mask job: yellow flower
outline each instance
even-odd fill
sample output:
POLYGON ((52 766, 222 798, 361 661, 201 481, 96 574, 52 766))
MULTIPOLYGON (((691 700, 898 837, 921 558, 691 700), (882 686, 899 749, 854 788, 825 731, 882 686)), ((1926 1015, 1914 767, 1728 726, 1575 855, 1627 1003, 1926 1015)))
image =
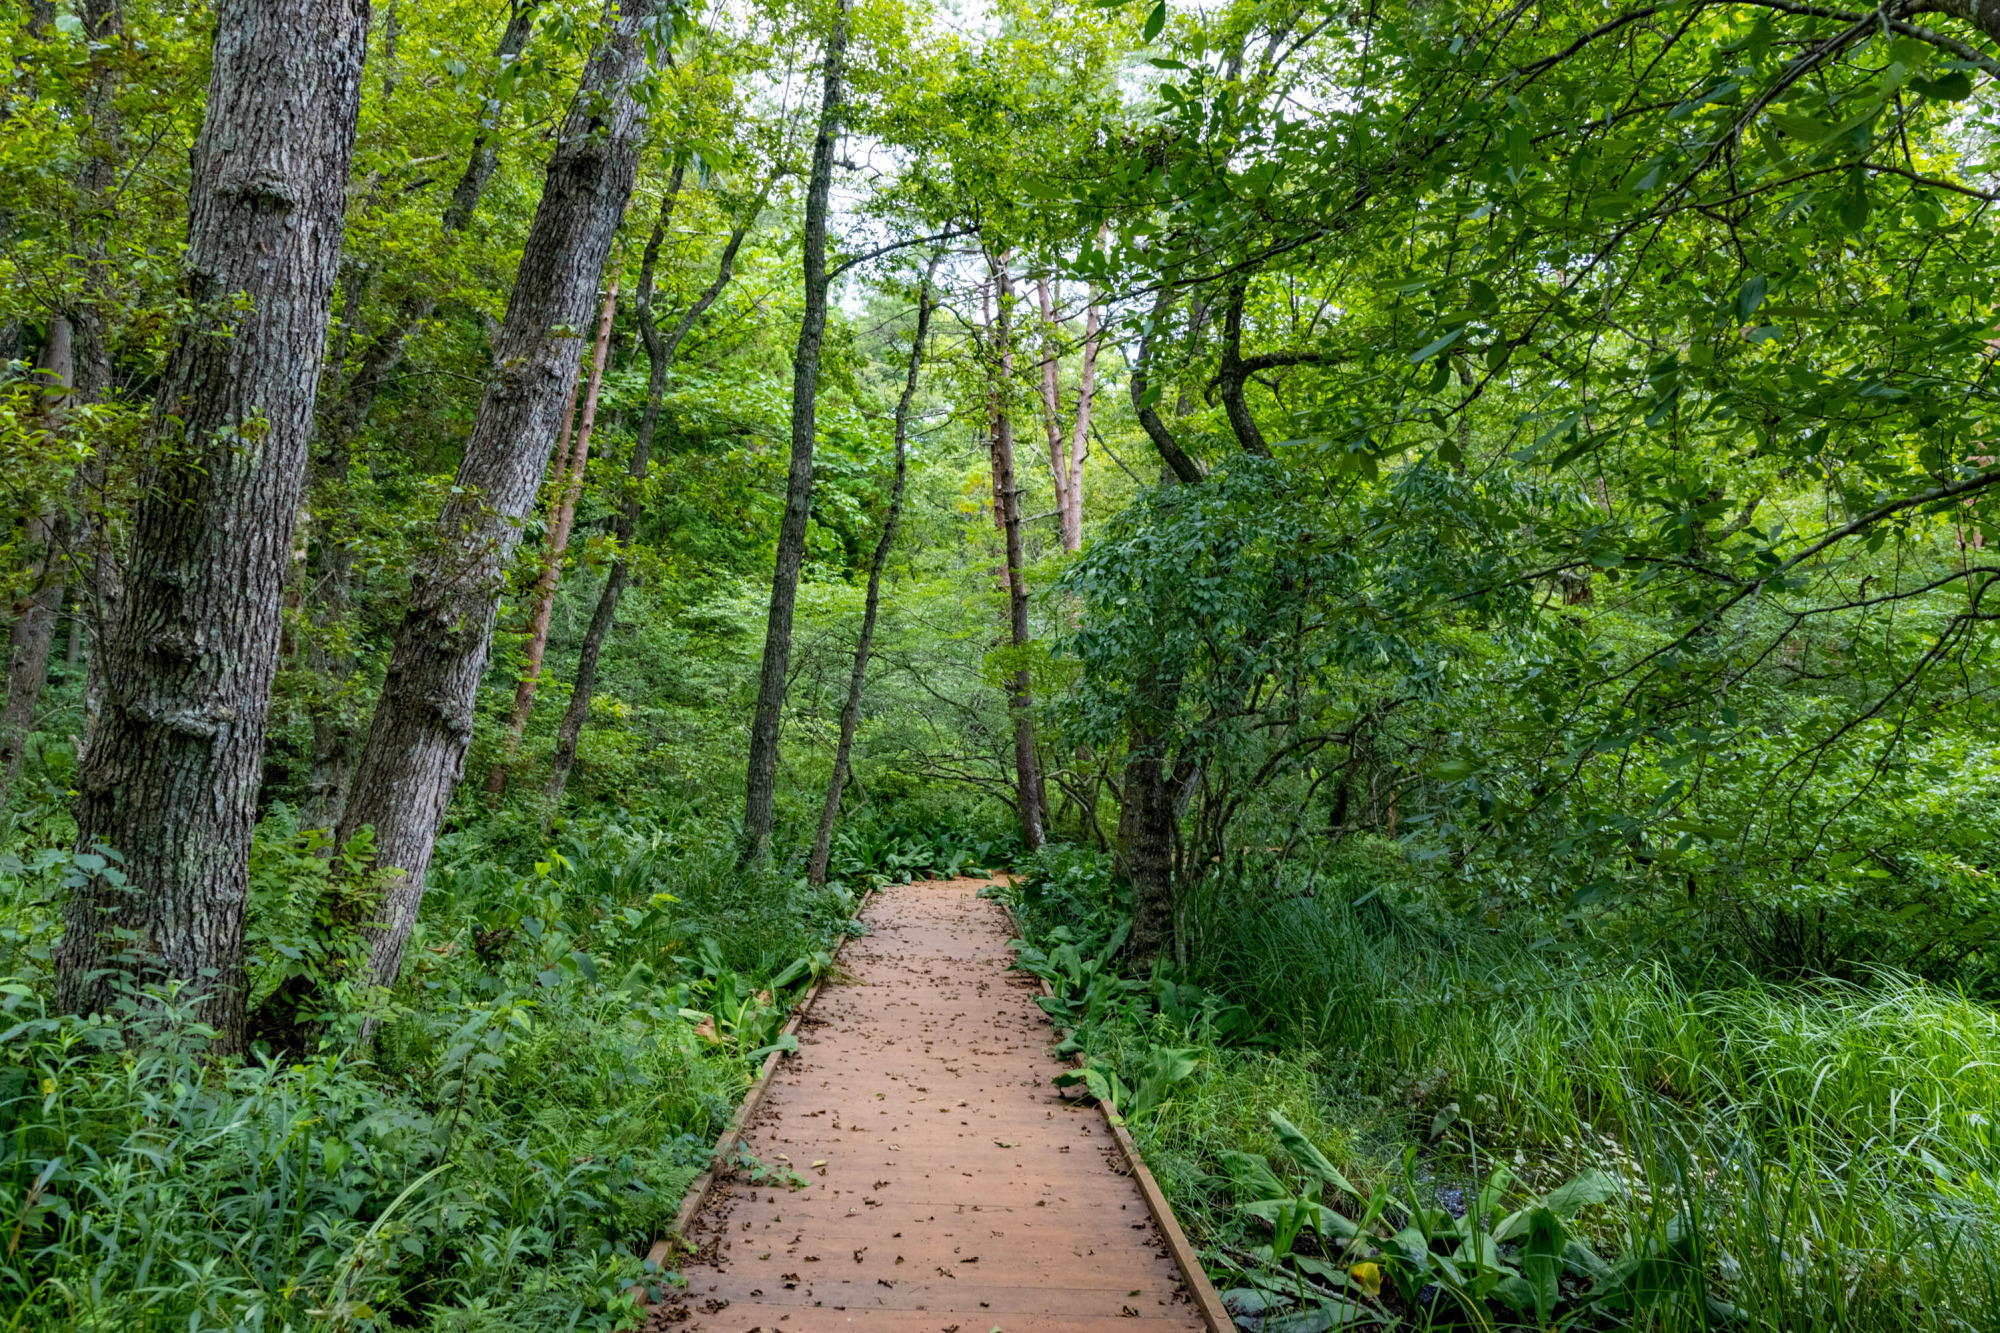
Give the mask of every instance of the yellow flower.
POLYGON ((41 1090, 44 1096, 51 1097, 55 1095, 58 1087, 52 1078, 44 1078, 41 1082, 41 1090))
POLYGON ((1351 1266, 1350 1276, 1366 1295, 1372 1298, 1380 1295, 1382 1280, 1382 1271, 1377 1264, 1370 1262, 1362 1262, 1351 1266))

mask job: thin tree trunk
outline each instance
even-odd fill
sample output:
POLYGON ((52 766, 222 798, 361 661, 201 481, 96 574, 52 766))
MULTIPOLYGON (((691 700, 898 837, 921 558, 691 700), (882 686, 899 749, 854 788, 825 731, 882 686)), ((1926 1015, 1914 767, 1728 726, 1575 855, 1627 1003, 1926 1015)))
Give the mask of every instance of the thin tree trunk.
POLYGON ((665 0, 630 0, 608 39, 592 54, 560 135, 496 345, 495 363, 457 474, 455 493, 438 518, 434 547, 420 561, 337 839, 344 843, 363 826, 372 826, 377 865, 400 870, 368 930, 368 979, 380 987, 394 984, 421 899, 429 861, 472 737, 476 693, 489 659, 495 611, 505 570, 537 493, 565 403, 578 375, 578 352, 615 235, 634 185, 645 117, 633 90, 648 66, 641 34, 651 32, 665 0))
MULTIPOLYGON (((493 764, 486 785, 486 792, 497 795, 505 792, 510 764, 515 757, 530 718, 545 654, 554 601, 559 587, 563 562, 585 476, 598 399, 616 307, 617 285, 614 281, 605 299, 595 340, 589 379, 572 454, 556 478, 556 512, 550 526, 542 568, 534 588, 536 601, 523 673, 518 683, 503 756, 493 764)), ((560 464, 560 444, 555 461, 560 464)))
POLYGON ((1137 353, 1128 377, 1135 414, 1175 479, 1182 484, 1197 484, 1205 474, 1177 442, 1157 410, 1158 393, 1149 385, 1152 363, 1152 349, 1173 303, 1173 288, 1162 283, 1149 317, 1144 325, 1137 353))
MULTIPOLYGON (((117 218, 109 203, 118 184, 124 137, 116 100, 119 82, 116 54, 123 37, 119 0, 85 0, 83 18, 91 49, 92 77, 85 110, 89 120, 88 150, 76 178, 85 207, 73 230, 76 251, 84 260, 82 296, 70 310, 75 381, 71 401, 81 406, 107 402, 112 386, 109 315, 113 289, 106 234, 117 218)), ((80 623, 89 623, 93 648, 86 668, 84 737, 88 737, 100 713, 103 690, 99 645, 107 639, 106 626, 115 618, 120 586, 115 536, 106 514, 106 490, 112 462, 108 444, 100 437, 94 453, 80 466, 71 490, 70 577, 73 586, 70 656, 73 664, 81 648, 80 623)), ((87 739, 78 739, 77 756, 79 767, 86 756, 87 739)))
POLYGON ((544 790, 544 817, 551 820, 562 799, 588 717, 602 648, 615 621, 618 604, 629 581, 629 559, 663 399, 667 373, 682 341, 728 285, 741 245, 763 207, 775 175, 767 181, 726 243, 715 278, 681 317, 669 336, 662 337, 652 319, 653 270, 681 182, 683 170, 677 165, 667 197, 643 256, 635 309, 650 363, 647 395, 628 468, 626 493, 616 522, 615 535, 618 550, 584 640, 570 699, 560 724, 550 774, 544 790))
MULTIPOLYGON (((1036 281, 1039 308, 1043 323, 1042 355, 1039 363, 1042 416, 1056 501, 1059 535, 1065 552, 1080 551, 1081 537, 1080 525, 1073 527, 1072 490, 1081 479, 1071 464, 1070 453, 1064 442, 1060 419, 1059 364, 1056 343, 1056 312, 1049 279, 1041 276, 1036 281)), ((1081 519, 1079 508, 1074 517, 1081 519)))
POLYGON ((121 610, 102 646, 105 704, 78 775, 78 853, 116 850, 121 874, 97 874, 73 891, 55 958, 57 1006, 81 1014, 105 1010, 118 991, 115 974, 181 983, 197 994, 196 1015, 216 1029, 219 1050, 239 1048, 243 1032, 242 933, 250 841, 279 635, 282 582, 301 492, 341 243, 368 23, 365 0, 224 0, 218 9, 210 83, 190 188, 186 291, 194 316, 175 339, 150 426, 121 610))
POLYGON ((1066 549, 1080 550, 1083 516, 1084 474, 1096 384, 1096 365, 1101 337, 1101 315, 1098 290, 1092 285, 1086 312, 1086 326, 1079 377, 1078 399, 1070 444, 1071 480, 1068 497, 1071 509, 1065 529, 1066 549), (1075 546, 1067 545, 1071 532, 1075 539, 1075 546))
POLYGON ((906 447, 908 415, 917 387, 930 314, 930 282, 937 263, 934 258, 920 289, 917 316, 905 385, 894 413, 894 476, 890 502, 871 564, 864 610, 847 697, 843 710, 833 771, 819 821, 808 870, 808 883, 818 887, 826 882, 832 832, 837 819, 859 721, 865 679, 878 612, 881 578, 899 523, 906 478, 906 447))
POLYGON ((746 799, 740 858, 745 865, 768 854, 773 822, 782 715, 788 677, 795 600, 810 515, 816 422, 816 392, 827 312, 829 279, 825 260, 828 203, 835 148, 841 130, 845 56, 851 0, 838 0, 825 54, 823 101, 808 185, 802 245, 803 315, 795 351, 787 496, 779 534, 758 693, 752 725, 746 779, 746 799))
MULTIPOLYGON (((334 828, 340 824, 361 742, 359 712, 354 705, 356 658, 343 648, 327 649, 323 640, 339 641, 338 626, 351 613, 355 557, 338 512, 325 516, 315 551, 316 620, 320 630, 308 655, 321 684, 309 709, 314 733, 314 757, 308 785, 312 793, 311 819, 315 827, 334 828)), ((386 327, 364 350, 359 365, 331 394, 320 428, 323 477, 337 493, 344 490, 352 471, 354 446, 380 391, 402 360, 410 334, 436 310, 435 287, 426 283, 408 298, 386 327)), ((448 244, 468 228, 498 163, 498 124, 505 101, 488 93, 468 161, 439 220, 448 244)), ((519 56, 531 34, 539 0, 516 0, 496 51, 502 72, 519 56)), ((393 68, 385 71, 384 99, 392 92, 393 68)))
MULTIPOLYGON (((33 553, 28 571, 33 584, 25 601, 16 607, 11 627, 5 705, 0 710, 0 808, 18 780, 26 754, 26 744, 47 678, 49 661, 66 588, 66 560, 70 525, 65 508, 55 506, 27 523, 28 546, 33 553)), ((58 432, 74 379, 72 329, 66 316, 52 317, 38 370, 44 427, 52 437, 58 432)))
POLYGON ((1001 385, 992 437, 994 499, 1004 521, 1011 641, 1018 660, 1011 678, 1009 703, 1014 741, 1018 794, 1024 841, 1030 853, 1044 845, 1047 814, 1035 742, 1031 686, 1026 656, 1030 641, 1025 580, 1020 500, 1016 479, 1011 417, 1006 390, 1012 381, 1011 312, 1013 289, 1005 259, 988 257, 998 283, 998 312, 995 330, 1001 385))
POLYGON ((1248 407, 1246 397, 1247 372, 1241 355, 1242 325, 1246 295, 1246 284, 1239 283, 1230 289, 1224 317, 1224 328, 1217 381, 1227 420, 1241 447, 1250 454, 1267 459, 1272 457, 1271 450, 1248 407))

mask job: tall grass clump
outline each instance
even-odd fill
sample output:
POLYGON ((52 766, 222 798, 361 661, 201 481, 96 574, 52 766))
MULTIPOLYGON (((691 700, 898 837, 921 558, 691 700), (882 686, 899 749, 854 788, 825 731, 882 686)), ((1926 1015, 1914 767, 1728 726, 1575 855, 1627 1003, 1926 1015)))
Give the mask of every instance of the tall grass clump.
MULTIPOLYGON (((1834 981, 1772 983, 1735 970, 1686 977, 1661 964, 1558 951, 1512 930, 1449 925, 1392 901, 1367 866, 1301 886, 1214 876, 1191 896, 1187 911, 1200 944, 1193 975, 1245 1008, 1279 1051, 1322 1074, 1328 1098, 1345 1099, 1358 1143, 1422 1142, 1437 1171, 1477 1175, 1500 1163, 1543 1188, 1585 1166, 1610 1171, 1624 1190, 1604 1224, 1612 1253, 1698 1231, 1703 1264, 1746 1318, 1771 1329, 1967 1329, 2000 1327, 2000 1146, 1993 1119, 2000 1104, 2000 1015, 1978 1001, 1907 976, 1881 973, 1865 985, 1834 981)), ((1261 1077, 1238 1056, 1233 1077, 1253 1084, 1261 1077)), ((1184 1107, 1199 1118, 1213 1102, 1199 1092, 1184 1107)))

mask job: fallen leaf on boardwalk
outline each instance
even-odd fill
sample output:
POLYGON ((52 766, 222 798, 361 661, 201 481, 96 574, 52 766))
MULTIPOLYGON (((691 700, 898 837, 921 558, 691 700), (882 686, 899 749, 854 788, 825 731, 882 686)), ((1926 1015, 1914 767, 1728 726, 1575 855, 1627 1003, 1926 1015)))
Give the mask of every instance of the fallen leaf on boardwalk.
POLYGON ((1017 1145, 996 1139, 994 1141, 996 1145, 1004 1149, 1010 1149, 1017 1145))
POLYGON ((825 1169, 828 1163, 825 1159, 817 1159, 812 1163, 812 1167, 822 1177, 826 1174, 825 1169))
POLYGON ((863 1257, 868 1247, 864 1246, 856 1249, 853 1252, 854 1261, 859 1264, 863 1261, 863 1257))

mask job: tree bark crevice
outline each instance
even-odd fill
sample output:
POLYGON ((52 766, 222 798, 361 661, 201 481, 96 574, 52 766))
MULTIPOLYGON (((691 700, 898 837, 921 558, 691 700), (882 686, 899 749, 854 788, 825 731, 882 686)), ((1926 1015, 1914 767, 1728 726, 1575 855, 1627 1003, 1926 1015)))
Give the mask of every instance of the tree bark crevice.
POLYGON ((196 993, 195 1014, 216 1029, 218 1049, 237 1050, 243 1040, 242 937, 250 842, 280 631, 283 585, 301 496, 342 240, 369 13, 364 0, 225 0, 218 8, 207 104, 193 159, 185 275, 196 309, 173 343, 148 435, 119 610, 100 643, 103 704, 79 768, 77 851, 115 850, 123 858, 118 878, 99 873, 72 893, 56 958, 58 1006, 72 1012, 101 1012, 117 995, 119 978, 180 983, 196 993))
POLYGON ((559 136, 495 348, 494 365, 449 500, 434 527, 434 542, 413 573, 410 597, 336 839, 344 844, 363 826, 373 827, 376 864, 399 870, 368 930, 368 980, 379 987, 393 985, 421 901, 428 865, 452 792, 463 775, 475 698, 489 658, 494 620, 505 571, 542 480, 565 402, 577 378, 582 333, 592 313, 615 235, 635 183, 646 115, 634 89, 649 67, 642 36, 664 8, 666 0, 632 0, 590 59, 559 136))

